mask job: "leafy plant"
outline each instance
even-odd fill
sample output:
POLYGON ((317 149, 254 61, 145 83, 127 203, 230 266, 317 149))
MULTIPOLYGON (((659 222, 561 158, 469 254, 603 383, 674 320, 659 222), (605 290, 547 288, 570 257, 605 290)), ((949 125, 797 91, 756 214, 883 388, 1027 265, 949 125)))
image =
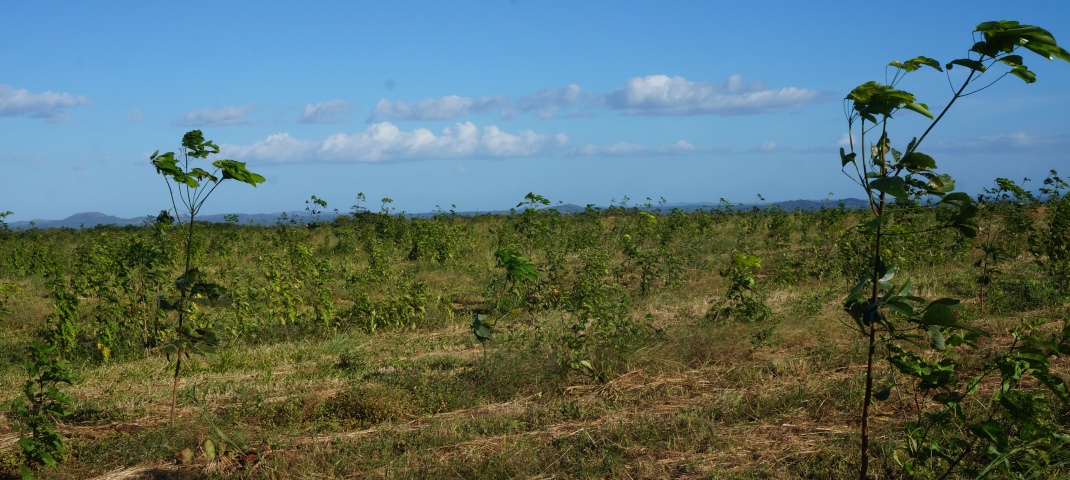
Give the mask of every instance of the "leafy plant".
POLYGON ((1053 169, 1043 183, 1044 185, 1040 190, 1046 197, 1045 203, 1047 212, 1046 230, 1035 236, 1033 240, 1033 251, 1040 260, 1041 265, 1064 291, 1070 290, 1070 190, 1070 186, 1053 169))
POLYGON ((171 420, 173 425, 182 358, 195 354, 212 354, 218 343, 218 337, 211 328, 190 326, 187 320, 194 312, 192 304, 211 306, 226 305, 230 300, 222 286, 204 280, 199 269, 192 265, 195 220, 205 202, 221 183, 227 180, 234 180, 254 186, 265 181, 264 177, 249 171, 243 162, 226 159, 214 160, 211 172, 190 163, 196 160, 202 160, 219 153, 219 147, 211 141, 206 140, 200 130, 191 130, 182 137, 182 148, 177 156, 174 152, 160 154, 158 150, 149 157, 157 172, 163 176, 169 192, 176 218, 181 218, 183 213, 188 216, 188 228, 185 240, 183 273, 173 282, 179 293, 177 298, 159 297, 159 306, 164 310, 177 312, 176 338, 162 349, 168 356, 175 355, 175 364, 172 393, 171 420), (183 210, 179 210, 178 203, 183 204, 183 210))
POLYGON ((494 253, 498 267, 504 269, 510 286, 510 292, 514 300, 514 306, 519 306, 535 287, 539 280, 540 276, 539 270, 532 261, 521 255, 515 249, 508 247, 501 247, 494 253))
MULTIPOLYGON (((994 82, 1010 73, 1031 84, 1037 79, 1015 52, 1022 47, 1046 58, 1070 61, 1070 53, 1058 46, 1050 33, 1040 28, 1011 21, 985 22, 975 28, 976 39, 968 57, 953 60, 944 65, 929 57, 920 56, 904 62, 894 61, 888 65, 895 71, 887 85, 871 81, 854 88, 844 101, 851 142, 849 153, 840 149, 841 168, 854 167, 849 175, 866 193, 872 216, 858 227, 871 241, 867 260, 871 267, 842 303, 867 341, 868 348, 864 398, 861 415, 860 479, 868 478, 869 452, 869 427, 872 400, 887 400, 891 387, 874 392, 874 365, 879 338, 887 344, 892 365, 915 380, 920 392, 941 394, 932 396, 973 436, 968 439, 952 435, 943 446, 907 450, 920 462, 941 451, 945 476, 956 470, 981 441, 998 450, 1003 446, 988 420, 969 419, 962 408, 962 398, 976 392, 978 384, 958 385, 955 375, 957 362, 949 356, 934 362, 910 349, 925 346, 942 353, 950 346, 968 345, 987 332, 961 322, 956 312, 961 309, 958 300, 943 298, 928 302, 912 293, 910 280, 894 284, 897 269, 886 252, 885 243, 896 230, 895 213, 917 206, 917 198, 936 199, 935 204, 951 211, 935 229, 954 229, 968 237, 975 237, 977 208, 968 194, 954 191, 954 182, 948 175, 937 172, 935 160, 918 149, 958 99, 988 87, 984 86, 968 91, 993 65, 1002 64, 1010 68, 994 82), (941 71, 958 66, 968 70, 966 78, 936 117, 913 94, 896 88, 905 75, 925 67, 941 71), (921 114, 932 121, 921 135, 909 141, 904 151, 893 149, 888 130, 889 120, 903 108, 921 114), (878 135, 859 155, 854 146, 856 127, 862 147, 867 145, 867 136, 878 135), (887 201, 890 196, 896 200, 894 205, 887 201)), ((1000 370, 1005 386, 993 400, 994 406, 1009 408, 1005 400, 1021 396, 1011 393, 1017 377, 1027 372, 1046 372, 1046 368, 1000 370)), ((1045 385, 1064 390, 1065 385, 1047 375, 1045 385)), ((1011 421, 1025 422, 1022 416, 1008 415, 1011 421)), ((1046 358, 1036 357, 1031 360, 1046 365, 1046 358)))
POLYGON ((312 195, 310 199, 305 201, 306 204, 305 211, 309 213, 309 219, 307 225, 310 230, 321 224, 320 215, 328 206, 326 201, 314 195, 312 195))
POLYGON ((490 340, 494 332, 494 325, 486 322, 487 316, 483 314, 476 314, 470 328, 477 341, 479 341, 483 350, 483 363, 486 367, 486 342, 490 340))
POLYGON ((7 217, 14 213, 11 211, 2 211, 0 214, 0 235, 6 235, 10 230, 9 224, 5 221, 7 217))
POLYGON ((772 309, 766 305, 763 294, 757 287, 757 275, 762 267, 760 258, 755 255, 738 253, 733 256, 730 266, 720 271, 721 276, 729 280, 729 287, 721 303, 710 310, 707 314, 707 318, 714 320, 733 320, 751 323, 767 321, 772 315, 772 309))
POLYGON ((58 419, 71 414, 70 408, 73 402, 70 397, 59 389, 62 384, 71 385, 74 377, 66 360, 62 358, 59 348, 54 344, 37 341, 27 348, 27 358, 22 365, 29 378, 23 383, 22 392, 23 396, 15 398, 8 408, 16 424, 20 437, 18 444, 22 450, 23 462, 19 469, 23 479, 32 478, 32 470, 35 466, 56 467, 57 457, 63 453, 65 447, 63 439, 56 429, 58 419))

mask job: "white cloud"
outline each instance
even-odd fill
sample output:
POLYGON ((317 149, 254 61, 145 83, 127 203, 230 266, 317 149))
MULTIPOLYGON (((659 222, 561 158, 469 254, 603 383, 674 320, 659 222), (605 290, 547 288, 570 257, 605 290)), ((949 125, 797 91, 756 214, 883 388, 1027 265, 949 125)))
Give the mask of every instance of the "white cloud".
POLYGON ((769 152, 776 151, 781 149, 776 142, 770 140, 764 142, 758 146, 757 150, 763 152, 769 152))
POLYGON ((343 118, 338 116, 352 113, 352 108, 349 102, 339 99, 335 99, 326 102, 314 104, 307 104, 299 121, 302 123, 339 123, 344 122, 343 118))
POLYGON ((247 117, 256 110, 256 105, 250 104, 237 106, 229 106, 217 109, 206 109, 192 110, 183 115, 183 117, 176 122, 177 125, 193 127, 237 125, 244 125, 256 123, 253 119, 247 117))
POLYGON ((651 155, 673 155, 697 153, 702 151, 684 140, 680 140, 671 145, 658 146, 652 147, 623 142, 605 146, 590 144, 585 145, 574 150, 572 154, 580 156, 628 156, 651 155))
POLYGON ((403 131, 390 122, 380 122, 368 126, 364 131, 351 134, 340 133, 329 136, 322 142, 295 139, 287 133, 279 133, 249 145, 221 145, 221 153, 234 159, 271 163, 332 162, 373 162, 457 158, 493 158, 526 157, 557 151, 569 142, 565 134, 545 135, 526 130, 514 134, 505 132, 493 125, 480 129, 470 122, 459 123, 444 129, 438 134, 424 128, 403 131))
MULTIPOLYGON (((537 117, 547 119, 559 116, 559 112, 579 105, 596 97, 583 91, 578 84, 571 84, 564 87, 553 87, 542 90, 534 94, 523 97, 516 101, 515 105, 503 108, 500 115, 504 118, 512 118, 520 114, 534 111, 537 117)), ((581 115, 581 113, 575 113, 572 115, 581 115)))
POLYGON ((250 145, 243 146, 226 144, 220 145, 220 154, 226 157, 239 160, 246 159, 253 159, 267 163, 297 163, 314 160, 319 145, 315 142, 293 138, 286 132, 270 135, 266 139, 257 141, 250 145))
POLYGON ((476 99, 452 95, 434 99, 424 99, 411 104, 400 100, 393 102, 382 98, 373 109, 368 119, 369 123, 382 119, 407 120, 444 120, 483 112, 504 106, 509 102, 508 98, 503 95, 481 97, 476 99))
POLYGON ((679 76, 654 75, 630 78, 622 88, 604 96, 604 104, 609 108, 623 111, 628 114, 645 115, 695 115, 704 114, 737 115, 773 112, 807 105, 823 101, 826 95, 819 91, 793 87, 777 89, 767 89, 759 82, 744 84, 740 75, 731 75, 726 83, 720 84, 709 82, 691 82, 679 76))
POLYGON ((25 89, 17 89, 8 85, 0 84, 0 116, 24 116, 43 119, 52 122, 61 122, 66 120, 68 108, 89 104, 87 97, 65 93, 56 93, 49 91, 37 94, 32 93, 25 89))
POLYGON ((740 75, 734 74, 725 83, 693 82, 679 76, 653 75, 628 79, 624 87, 603 95, 585 91, 577 84, 547 88, 515 100, 505 95, 500 95, 471 98, 454 95, 420 100, 413 103, 381 99, 372 110, 367 120, 369 123, 382 120, 445 120, 499 109, 500 118, 511 119, 523 114, 532 113, 537 117, 547 119, 551 118, 587 116, 596 108, 606 108, 632 115, 697 115, 704 114, 737 115, 775 112, 826 101, 830 96, 825 92, 795 87, 768 89, 760 82, 744 83, 740 75))

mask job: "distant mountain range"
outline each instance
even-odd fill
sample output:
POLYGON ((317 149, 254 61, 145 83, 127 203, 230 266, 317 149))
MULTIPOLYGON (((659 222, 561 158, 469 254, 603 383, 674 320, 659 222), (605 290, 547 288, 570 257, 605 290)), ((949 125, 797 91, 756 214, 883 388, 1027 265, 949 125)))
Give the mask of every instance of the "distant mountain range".
MULTIPOLYGON (((98 212, 85 212, 75 214, 61 220, 38 220, 9 222, 10 229, 50 228, 90 228, 102 225, 138 225, 154 222, 155 216, 128 218, 121 218, 98 212)), ((842 202, 847 209, 865 208, 868 204, 865 200, 851 198, 839 200, 798 200, 760 204, 732 204, 733 209, 749 209, 756 206, 760 208, 771 208, 778 207, 786 211, 803 210, 816 210, 826 206, 836 207, 842 202)), ((279 223, 307 223, 310 217, 308 212, 298 212, 294 211, 265 214, 234 214, 238 224, 273 225, 279 223)), ((652 206, 632 206, 626 208, 667 212, 677 209, 688 212, 703 210, 717 210, 725 207, 720 203, 701 202, 697 203, 677 203, 652 206)), ((564 214, 583 212, 587 208, 572 204, 565 204, 545 208, 552 208, 564 214)), ((198 216, 196 220, 219 223, 227 221, 230 215, 218 214, 198 216)), ((510 210, 457 212, 458 215, 503 214, 510 210)), ((319 221, 333 221, 338 215, 332 212, 325 212, 318 215, 319 221)), ((416 218, 429 218, 439 213, 427 212, 407 215, 416 218)), ((607 207, 595 207, 603 209, 607 207)))

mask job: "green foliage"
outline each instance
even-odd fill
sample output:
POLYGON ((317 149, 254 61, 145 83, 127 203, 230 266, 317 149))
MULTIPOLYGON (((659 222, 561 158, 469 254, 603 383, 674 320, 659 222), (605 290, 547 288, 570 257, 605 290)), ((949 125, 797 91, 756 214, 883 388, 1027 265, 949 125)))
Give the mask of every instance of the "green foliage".
POLYGON ((11 282, 0 282, 0 321, 2 321, 13 312, 8 305, 12 297, 23 290, 16 284, 11 282))
POLYGON ((470 325, 470 329, 477 340, 481 344, 483 351, 483 363, 486 367, 486 344, 491 338, 494 332, 493 325, 486 322, 487 316, 483 314, 476 314, 472 324, 470 325))
POLYGON ((737 321, 749 323, 755 323, 767 321, 772 317, 772 310, 765 302, 764 295, 757 285, 757 276, 762 267, 761 259, 755 255, 740 253, 736 253, 733 257, 730 265, 720 271, 720 275, 729 281, 729 286, 721 302, 710 309, 707 315, 707 319, 719 321, 737 321))
POLYGON ((265 181, 264 177, 249 171, 243 162, 226 159, 216 160, 211 164, 214 170, 210 172, 192 164, 191 160, 205 160, 211 155, 219 153, 219 147, 211 141, 206 140, 200 130, 191 130, 182 137, 182 149, 177 157, 174 151, 160 154, 158 150, 149 157, 157 172, 163 176, 169 192, 176 218, 180 218, 184 212, 189 219, 184 251, 185 259, 183 273, 173 282, 179 296, 169 298, 163 295, 158 298, 160 310, 178 312, 174 339, 161 349, 168 357, 175 356, 175 367, 173 381, 171 419, 173 424, 175 406, 177 399, 177 385, 183 356, 188 358, 191 354, 212 355, 219 343, 218 335, 209 327, 192 327, 186 324, 187 317, 193 316, 197 310, 196 306, 215 307, 229 305, 230 299, 222 285, 205 280, 202 276, 200 270, 192 265, 195 219, 207 199, 223 181, 234 180, 254 186, 265 181), (178 202, 182 203, 184 210, 179 211, 178 202))
POLYGON ((1058 175, 1056 171, 1052 170, 1049 177, 1045 179, 1041 193, 1047 196, 1045 203, 1046 216, 1045 229, 1032 236, 1032 250, 1051 279, 1055 281, 1064 292, 1070 292, 1070 191, 1067 191, 1069 186, 1058 175))
POLYGON ((648 345, 657 333, 654 327, 655 318, 649 312, 643 319, 636 319, 628 311, 628 306, 625 299, 618 296, 607 295, 589 299, 578 311, 574 312, 574 321, 559 339, 557 355, 559 363, 566 368, 581 372, 599 381, 605 381, 615 374, 619 374, 626 363, 628 355, 648 345))
POLYGON ((11 211, 2 211, 0 214, 0 238, 4 238, 10 231, 10 228, 6 220, 6 218, 14 213, 11 211))
POLYGON ((22 451, 23 461, 20 471, 23 479, 32 478, 32 469, 38 466, 55 467, 65 448, 64 442, 56 428, 58 420, 70 414, 73 401, 68 395, 60 390, 61 384, 71 385, 75 378, 67 362, 62 357, 59 348, 55 345, 38 341, 29 346, 23 368, 29 378, 23 383, 22 396, 14 399, 8 408, 20 436, 18 444, 22 451))
MULTIPOLYGON (((871 265, 842 304, 868 342, 865 396, 862 409, 860 479, 868 478, 870 406, 873 400, 887 400, 891 387, 875 392, 873 367, 879 335, 888 350, 891 364, 910 379, 912 389, 924 396, 939 390, 931 397, 945 408, 909 426, 908 460, 899 461, 907 474, 914 476, 924 472, 976 473, 975 453, 981 451, 1005 455, 1009 437, 995 419, 1002 418, 1011 428, 1039 431, 1035 419, 1041 397, 1020 389, 1023 373, 1034 373, 1053 392, 1066 390, 1062 380, 1048 372, 1048 356, 1031 354, 1028 361, 1021 360, 1021 344, 1016 342, 997 362, 1002 379, 1000 392, 989 405, 993 413, 973 412, 963 408, 963 400, 974 393, 986 374, 980 373, 964 387, 956 379, 966 373, 948 350, 952 347, 975 347, 974 341, 988 332, 961 321, 959 300, 944 298, 929 302, 911 292, 911 281, 895 282, 897 269, 886 243, 894 236, 951 229, 968 238, 976 237, 978 207, 969 195, 954 191, 954 180, 936 170, 936 160, 917 149, 958 99, 988 87, 966 92, 996 62, 1010 67, 1008 73, 1032 84, 1036 77, 1013 52, 1022 47, 1049 59, 1070 60, 1070 54, 1056 44, 1051 34, 1041 28, 1010 21, 984 22, 975 28, 977 39, 968 58, 951 60, 943 67, 950 70, 957 65, 969 69, 968 76, 936 117, 910 93, 896 88, 905 75, 926 66, 942 72, 940 63, 926 56, 888 65, 896 71, 888 83, 866 82, 850 92, 845 99, 851 142, 849 153, 840 148, 841 168, 854 167, 851 176, 867 195, 872 217, 857 227, 871 241, 862 263, 871 265), (914 111, 932 120, 921 135, 910 140, 902 152, 893 148, 888 132, 888 121, 901 109, 914 111), (935 201, 941 223, 926 230, 915 230, 906 220, 922 198, 935 201), (854 141, 856 121, 863 154, 855 151, 854 141), (937 360, 917 353, 914 349, 938 351, 937 360), (867 135, 876 129, 877 137, 865 150, 867 135)), ((999 247, 982 243, 982 286, 990 282, 990 260, 998 259, 999 247)), ((1020 194, 1009 181, 1001 183, 1006 192, 1020 194)), ((1052 242, 1049 255, 1061 251, 1056 242, 1052 242)), ((1064 228, 1054 220, 1050 228, 1064 228)), ((1065 402, 1066 394, 1055 395, 1065 402)))

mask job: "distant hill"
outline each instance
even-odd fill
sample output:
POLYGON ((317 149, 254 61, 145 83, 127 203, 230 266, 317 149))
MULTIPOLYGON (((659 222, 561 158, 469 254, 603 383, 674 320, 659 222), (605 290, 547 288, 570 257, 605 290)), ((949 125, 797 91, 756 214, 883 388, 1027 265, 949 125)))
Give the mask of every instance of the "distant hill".
MULTIPOLYGON (((10 229, 51 228, 90 228, 102 225, 113 225, 117 226, 136 225, 152 222, 156 217, 150 216, 131 218, 121 218, 98 212, 84 212, 75 214, 61 220, 38 220, 9 222, 10 229)), ((762 208, 779 207, 786 211, 803 210, 816 210, 826 206, 835 208, 842 202, 847 209, 865 208, 868 204, 865 200, 850 198, 839 200, 797 200, 764 204, 735 204, 731 206, 736 209, 757 207, 762 208)), ((236 214, 237 224, 272 225, 279 223, 291 223, 300 224, 309 222, 309 214, 305 212, 281 212, 266 214, 236 214)), ((667 212, 677 209, 688 212, 702 210, 717 210, 723 208, 722 203, 701 202, 699 203, 679 203, 656 206, 649 210, 667 212)), ((554 209, 563 214, 583 212, 587 208, 572 204, 543 207, 543 209, 554 209)), ((198 221, 221 223, 226 221, 229 215, 218 214, 198 216, 198 221)), ((458 215, 507 214, 509 210, 495 210, 491 211, 479 211, 457 212, 458 215)), ((339 215, 332 212, 319 213, 319 221, 330 222, 339 215)), ((430 218, 440 213, 428 212, 408 215, 415 218, 430 218)))

